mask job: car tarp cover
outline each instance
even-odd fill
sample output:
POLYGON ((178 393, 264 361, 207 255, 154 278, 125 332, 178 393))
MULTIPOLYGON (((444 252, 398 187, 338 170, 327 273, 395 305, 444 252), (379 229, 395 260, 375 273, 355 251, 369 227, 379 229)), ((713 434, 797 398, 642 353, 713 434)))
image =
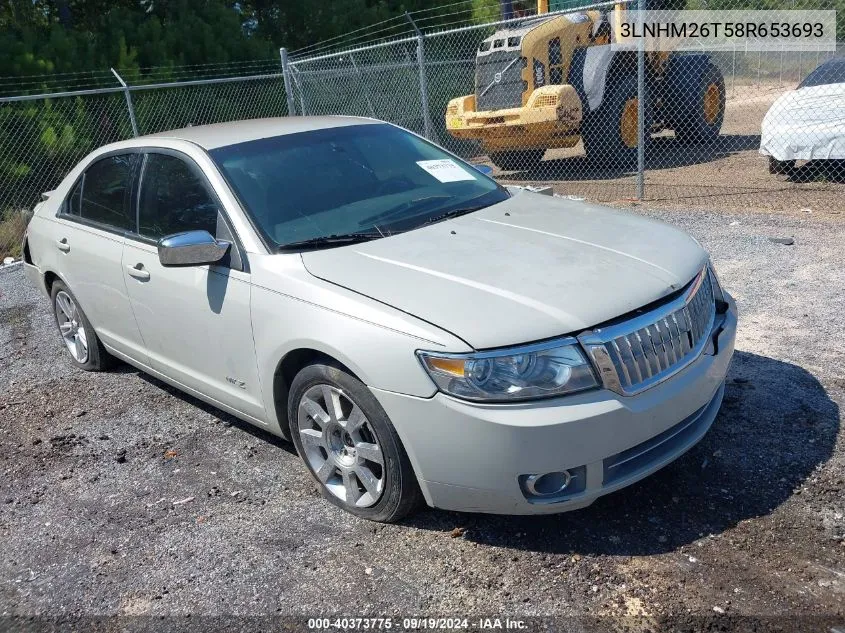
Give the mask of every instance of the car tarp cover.
POLYGON ((776 100, 764 118, 762 126, 760 152, 781 161, 798 160, 845 159, 845 83, 832 83, 798 88, 783 95, 776 100))

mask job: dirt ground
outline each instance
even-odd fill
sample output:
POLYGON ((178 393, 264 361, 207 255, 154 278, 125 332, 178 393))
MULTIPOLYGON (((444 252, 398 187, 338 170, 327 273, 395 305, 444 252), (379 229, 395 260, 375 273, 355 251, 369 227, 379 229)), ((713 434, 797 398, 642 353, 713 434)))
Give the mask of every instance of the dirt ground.
MULTIPOLYGON (((819 161, 803 164, 790 176, 769 174, 767 157, 759 155, 761 122, 774 101, 790 87, 774 82, 739 82, 734 85, 728 80, 725 120, 720 135, 714 143, 706 145, 685 145, 678 142, 670 131, 655 135, 647 148, 644 199, 652 208, 779 212, 790 213, 808 209, 818 213, 845 214, 845 163, 841 161, 819 161)), ((553 186, 555 192, 618 205, 636 197, 636 180, 634 171, 595 164, 584 155, 583 144, 570 149, 547 150, 542 164, 530 171, 502 173, 483 156, 473 161, 490 165, 499 180, 514 184, 545 184, 553 186)))
POLYGON ((472 515, 425 509, 400 525, 384 526, 355 519, 321 499, 291 447, 126 366, 101 374, 79 372, 67 361, 46 301, 27 285, 19 267, 0 274, 0 630, 305 630, 308 616, 449 616, 469 619, 469 629, 479 631, 478 617, 511 617, 538 631, 829 631, 845 624, 845 371, 843 365, 845 294, 845 224, 816 214, 714 213, 639 209, 635 212, 659 217, 692 233, 712 254, 724 285, 736 296, 741 315, 736 354, 728 379, 724 405, 712 430, 691 452, 650 478, 574 513, 537 518, 472 515), (774 237, 794 237, 792 246, 770 241, 774 237))

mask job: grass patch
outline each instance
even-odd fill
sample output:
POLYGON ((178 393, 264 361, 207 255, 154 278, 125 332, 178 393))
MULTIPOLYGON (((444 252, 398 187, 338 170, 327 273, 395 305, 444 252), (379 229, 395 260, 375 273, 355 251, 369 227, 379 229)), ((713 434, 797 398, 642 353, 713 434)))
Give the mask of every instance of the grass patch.
POLYGON ((21 249, 23 237, 30 217, 30 213, 22 211, 5 211, 0 216, 0 263, 4 257, 11 256, 18 260, 22 255, 21 249))

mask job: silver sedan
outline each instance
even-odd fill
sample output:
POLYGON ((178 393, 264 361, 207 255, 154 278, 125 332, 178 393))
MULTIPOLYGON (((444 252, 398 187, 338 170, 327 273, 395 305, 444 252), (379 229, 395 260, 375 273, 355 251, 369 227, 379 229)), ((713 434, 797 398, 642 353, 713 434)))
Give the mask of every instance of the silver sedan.
POLYGON ((707 432, 719 409, 736 331, 736 305, 720 285, 709 258, 693 238, 665 224, 605 208, 504 187, 454 155, 408 131, 376 120, 342 117, 294 117, 191 127, 108 145, 88 155, 36 209, 24 242, 26 274, 52 301, 58 331, 74 364, 85 370, 104 370, 117 358, 272 433, 291 440, 327 499, 359 516, 378 521, 396 521, 421 504, 455 510, 523 514, 574 510, 648 475, 683 454, 707 432))

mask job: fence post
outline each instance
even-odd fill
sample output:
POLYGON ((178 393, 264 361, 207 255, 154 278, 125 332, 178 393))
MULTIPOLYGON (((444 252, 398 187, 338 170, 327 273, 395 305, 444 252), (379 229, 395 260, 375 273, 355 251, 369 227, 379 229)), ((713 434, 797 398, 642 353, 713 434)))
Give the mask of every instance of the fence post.
POLYGON ((420 92, 420 98, 422 110, 425 135, 429 140, 436 141, 430 116, 427 89, 427 84, 425 68, 424 43, 424 37, 409 13, 405 11, 405 16, 415 31, 417 39, 417 53, 416 51, 419 78, 420 92))
POLYGON ((736 68, 736 59, 737 51, 734 46, 732 54, 732 66, 731 89, 731 93, 735 95, 736 68))
POLYGON ((289 67, 287 51, 285 47, 279 48, 282 68, 283 80, 286 96, 288 112, 288 116, 296 116, 295 104, 290 77, 290 69, 289 67))
POLYGON ((129 115, 130 122, 134 136, 138 138, 139 133, 135 115, 133 103, 129 87, 114 68, 110 68, 111 71, 123 88, 129 115))
MULTIPOLYGON (((645 129, 646 90, 645 81, 645 46, 643 38, 639 38, 637 54, 637 90, 638 94, 637 129, 637 172, 636 199, 641 201, 644 197, 645 144, 647 133, 645 129)), ((645 0, 638 0, 637 7, 638 14, 637 19, 639 32, 642 33, 645 4, 645 0)))
POLYGON ((301 114, 302 116, 306 116, 308 114, 306 106, 304 88, 302 84, 298 79, 299 70, 295 67, 292 67, 293 72, 291 73, 291 77, 299 92, 299 98, 301 114))
POLYGON ((376 118, 375 110, 367 92, 362 73, 360 71, 355 61, 352 52, 349 56, 352 66, 357 76, 360 88, 366 100, 371 117, 376 118))

